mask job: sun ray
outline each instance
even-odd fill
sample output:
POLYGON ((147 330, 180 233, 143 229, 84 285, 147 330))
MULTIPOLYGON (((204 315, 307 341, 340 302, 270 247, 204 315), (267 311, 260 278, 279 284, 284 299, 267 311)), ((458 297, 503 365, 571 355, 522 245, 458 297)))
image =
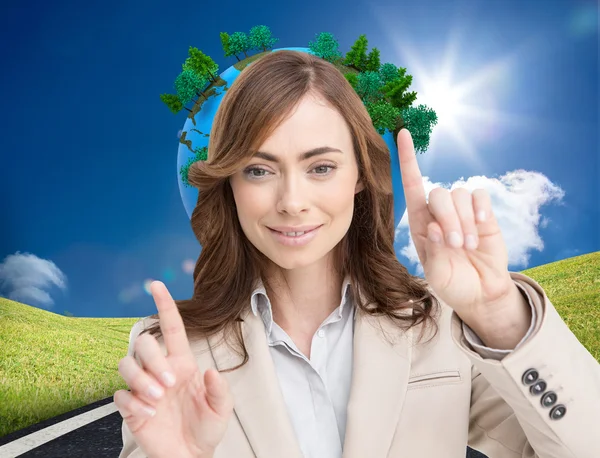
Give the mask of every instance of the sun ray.
POLYGON ((456 83, 452 90, 456 92, 456 96, 460 98, 473 94, 476 90, 489 87, 490 83, 497 82, 500 80, 508 80, 514 72, 515 62, 515 56, 510 54, 489 63, 463 82, 456 83))
POLYGON ((417 99, 413 106, 423 104, 433 109, 438 117, 438 123, 433 130, 429 148, 432 152, 443 146, 445 150, 449 148, 465 158, 469 159, 474 166, 485 168, 485 161, 479 157, 480 146, 484 143, 497 140, 500 136, 508 134, 508 129, 541 128, 541 120, 521 114, 509 112, 502 108, 510 94, 519 63, 525 59, 523 53, 537 47, 541 36, 533 35, 511 51, 482 65, 466 77, 461 76, 471 65, 468 54, 460 45, 464 40, 465 27, 457 22, 449 31, 438 65, 425 65, 426 60, 418 55, 418 47, 402 36, 399 27, 392 27, 391 17, 373 8, 372 13, 391 46, 391 50, 398 58, 390 60, 399 66, 407 68, 407 72, 413 76, 413 83, 410 89, 417 91, 417 99))
POLYGON ((487 121, 493 121, 508 127, 536 127, 541 128, 547 126, 545 121, 542 122, 538 117, 524 115, 511 112, 511 113, 499 110, 495 108, 487 108, 469 104, 463 103, 456 111, 458 115, 467 118, 472 118, 487 121))

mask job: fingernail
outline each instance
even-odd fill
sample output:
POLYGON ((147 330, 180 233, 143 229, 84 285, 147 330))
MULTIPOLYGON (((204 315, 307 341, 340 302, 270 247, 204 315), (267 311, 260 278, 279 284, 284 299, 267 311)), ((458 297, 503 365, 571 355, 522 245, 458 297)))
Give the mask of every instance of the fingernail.
POLYGON ((448 241, 450 245, 451 246, 457 248, 461 247, 462 244, 461 237, 458 232, 452 231, 454 232, 449 233, 448 237, 448 241))
POLYGON ((479 222, 484 222, 486 219, 486 215, 485 211, 482 210, 477 213, 477 218, 479 222))
POLYGON ((467 249, 474 250, 477 246, 477 241, 474 235, 470 234, 469 234, 465 236, 465 245, 467 249))
POLYGON ((174 375, 169 372, 163 372, 161 375, 162 379, 167 386, 171 387, 175 385, 175 379, 174 375))
POLYGON ((146 414, 152 417, 153 416, 156 414, 156 411, 153 409, 149 407, 145 406, 143 409, 146 414))
POLYGON ((159 399, 163 394, 163 389, 157 386, 153 385, 148 390, 150 396, 154 398, 159 399))

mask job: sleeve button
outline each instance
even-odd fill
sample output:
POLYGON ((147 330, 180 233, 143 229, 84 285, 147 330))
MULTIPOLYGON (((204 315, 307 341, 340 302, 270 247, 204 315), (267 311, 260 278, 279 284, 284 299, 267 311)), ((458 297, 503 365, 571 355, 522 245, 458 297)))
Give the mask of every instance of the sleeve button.
POLYGON ((566 406, 562 405, 563 404, 558 404, 552 408, 549 414, 550 418, 554 420, 560 419, 564 417, 566 413, 566 406))
POLYGON ((522 383, 525 385, 530 385, 532 384, 538 379, 539 375, 538 371, 534 369, 529 369, 523 374, 522 379, 522 383))
POLYGON ((546 390, 547 386, 547 384, 544 380, 540 379, 535 384, 530 387, 530 391, 532 395, 538 395, 542 393, 546 390))
POLYGON ((555 392, 551 391, 548 391, 542 396, 541 401, 541 405, 544 407, 550 407, 555 404, 557 400, 557 396, 555 392))

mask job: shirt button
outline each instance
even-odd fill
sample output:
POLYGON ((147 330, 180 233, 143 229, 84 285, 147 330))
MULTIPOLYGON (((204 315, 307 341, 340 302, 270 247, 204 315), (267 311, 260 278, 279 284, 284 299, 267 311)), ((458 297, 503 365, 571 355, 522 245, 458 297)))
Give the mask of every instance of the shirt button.
POLYGON ((320 337, 324 337, 325 335, 325 331, 321 329, 321 331, 320 329, 317 333, 317 335, 320 337))

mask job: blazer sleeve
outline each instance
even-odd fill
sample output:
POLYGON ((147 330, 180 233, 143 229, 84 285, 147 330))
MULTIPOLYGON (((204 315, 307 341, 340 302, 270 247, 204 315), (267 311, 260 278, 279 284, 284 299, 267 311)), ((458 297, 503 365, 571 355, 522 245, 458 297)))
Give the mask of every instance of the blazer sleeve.
POLYGON ((523 274, 511 272, 511 277, 522 289, 536 312, 533 331, 516 349, 500 359, 491 354, 487 357, 474 351, 465 337, 462 322, 456 313, 452 313, 452 338, 461 351, 465 353, 472 363, 471 403, 468 445, 492 458, 498 457, 525 458, 600 458, 600 365, 565 324, 539 284, 523 274))
MULTIPOLYGON (((122 422, 122 435, 123 447, 118 458, 147 458, 147 455, 143 452, 135 441, 134 437, 124 420, 122 422)), ((142 330, 147 327, 147 318, 143 318, 135 323, 130 331, 127 355, 133 356, 133 348, 135 340, 142 330)), ((139 362, 138 358, 135 359, 139 362)))
MULTIPOLYGON (((532 301, 528 299, 530 310, 531 308, 531 320, 529 328, 524 336, 514 349, 494 349, 486 346, 476 333, 465 323, 462 323, 463 331, 466 340, 469 344, 471 349, 475 350, 479 355, 485 358, 500 360, 520 347, 523 343, 529 339, 535 328, 536 320, 536 310, 532 303, 532 301)), ((528 298, 528 294, 518 282, 514 282, 522 293, 524 297, 528 298)))

